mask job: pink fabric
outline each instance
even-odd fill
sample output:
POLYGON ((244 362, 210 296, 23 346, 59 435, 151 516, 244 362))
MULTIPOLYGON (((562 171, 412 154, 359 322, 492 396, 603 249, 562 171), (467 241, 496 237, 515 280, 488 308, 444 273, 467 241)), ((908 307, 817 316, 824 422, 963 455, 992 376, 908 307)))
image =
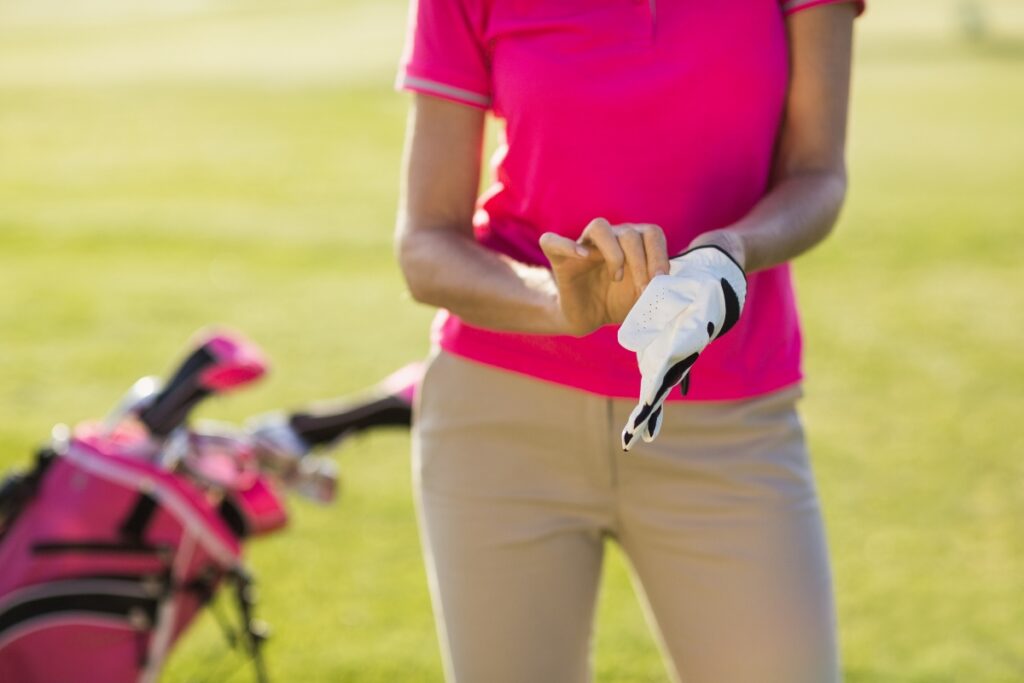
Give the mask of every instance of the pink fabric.
MULTIPOLYGON (((505 141, 493 158, 493 182, 480 198, 474 224, 479 243, 529 264, 548 265, 536 241, 548 230, 575 239, 592 218, 659 224, 666 232, 670 253, 681 252, 696 235, 729 225, 748 213, 767 191, 773 150, 788 85, 788 51, 784 15, 795 2, 732 0, 696 3, 642 0, 509 0, 419 0, 413 7, 399 87, 489 109, 505 123, 505 141)), ((800 380, 801 336, 789 268, 785 265, 750 276, 745 311, 733 331, 710 346, 693 369, 689 400, 721 400, 757 396, 800 380)), ((434 340, 443 349, 472 360, 606 396, 636 399, 640 382, 635 356, 618 345, 611 325, 583 338, 519 335, 479 329, 442 310, 434 327, 434 340)))

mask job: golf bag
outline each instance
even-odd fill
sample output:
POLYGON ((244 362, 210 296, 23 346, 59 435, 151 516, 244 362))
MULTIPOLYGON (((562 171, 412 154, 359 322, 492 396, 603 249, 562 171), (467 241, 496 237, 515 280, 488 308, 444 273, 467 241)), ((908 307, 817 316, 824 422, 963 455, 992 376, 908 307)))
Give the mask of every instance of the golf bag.
POLYGON ((221 436, 210 440, 179 428, 190 406, 204 396, 250 381, 264 372, 262 362, 236 341, 222 335, 206 339, 162 392, 150 391, 114 424, 86 423, 69 433, 56 430, 51 446, 41 450, 29 472, 10 476, 0 490, 0 681, 15 683, 119 683, 155 681, 173 644, 224 581, 233 584, 240 609, 245 645, 256 663, 258 679, 265 679, 259 655, 262 632, 252 618, 249 579, 241 558, 243 537, 280 529, 286 522, 284 507, 270 480, 225 446, 232 443, 221 436))
POLYGON ((258 681, 266 680, 259 651, 266 632, 252 617, 252 586, 242 561, 242 544, 249 538, 275 532, 288 523, 279 487, 324 504, 334 499, 338 478, 333 460, 309 454, 370 428, 410 425, 413 393, 423 370, 415 363, 394 373, 359 401, 286 413, 276 412, 251 419, 246 429, 207 423, 191 428, 185 423, 191 409, 206 397, 243 386, 263 376, 267 365, 258 349, 236 335, 207 332, 165 385, 152 378, 140 379, 106 421, 83 423, 71 431, 59 426, 28 472, 11 474, 0 486, 0 683, 150 683, 156 680, 175 642, 223 584, 231 584, 241 617, 240 635, 228 627, 229 642, 242 645, 254 661, 258 681))

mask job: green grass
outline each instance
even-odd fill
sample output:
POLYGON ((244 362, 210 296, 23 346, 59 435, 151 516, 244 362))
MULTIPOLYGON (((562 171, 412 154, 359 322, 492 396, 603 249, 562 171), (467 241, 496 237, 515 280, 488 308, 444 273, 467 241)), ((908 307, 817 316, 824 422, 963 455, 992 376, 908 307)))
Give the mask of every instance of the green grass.
MULTIPOLYGON (((206 407, 203 414, 227 419, 354 391, 425 351, 430 312, 408 300, 390 252, 405 99, 389 89, 402 38, 404 5, 398 1, 134 3, 106 0, 75 4, 2 0, 0 6, 0 393, 0 466, 22 462, 55 422, 98 416, 138 375, 164 371, 194 329, 211 322, 230 323, 261 343, 275 361, 275 372, 261 387, 206 407)), ((1024 250, 1024 15, 1012 0, 985 2, 992 21, 989 39, 974 43, 957 36, 954 5, 909 1, 876 4, 860 25, 851 144, 851 194, 836 235, 796 266, 807 337, 808 398, 804 407, 833 549, 847 680, 855 683, 1007 683, 1024 680, 1024 305, 1020 267, 1024 250)), ((262 580, 261 614, 276 627, 268 652, 271 673, 280 681, 440 681, 440 666, 412 509, 406 435, 385 433, 350 444, 337 456, 349 486, 336 506, 321 509, 295 500, 290 530, 252 545, 249 559, 262 580)), ((667 679, 618 553, 611 552, 603 585, 596 646, 598 681, 629 683, 667 679)), ((239 658, 226 655, 214 622, 206 615, 175 652, 165 681, 251 680, 239 658)))

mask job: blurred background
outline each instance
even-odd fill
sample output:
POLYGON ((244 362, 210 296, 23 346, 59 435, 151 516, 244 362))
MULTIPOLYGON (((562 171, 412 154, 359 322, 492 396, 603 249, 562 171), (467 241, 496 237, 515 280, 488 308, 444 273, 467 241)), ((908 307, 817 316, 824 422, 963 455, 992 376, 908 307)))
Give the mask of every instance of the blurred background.
MULTIPOLYGON (((407 297, 390 249, 406 98, 390 89, 404 36, 406 2, 396 0, 0 0, 0 468, 24 462, 54 424, 102 415, 137 376, 166 372, 193 331, 213 321, 235 326, 262 345, 274 362, 273 374, 262 386, 204 407, 204 415, 228 419, 353 392, 426 352, 430 312, 407 297)), ((876 0, 858 24, 850 156, 852 190, 836 235, 796 265, 807 338, 806 418, 832 546, 847 681, 992 683, 1024 681, 1024 171, 1024 3, 1019 0, 876 0)), ((410 494, 407 435, 392 432, 347 443, 337 456, 348 483, 341 500, 329 509, 294 501, 291 530, 252 545, 249 557, 261 581, 261 615, 275 626, 267 657, 276 681, 441 681, 441 672, 410 494)), ((665 682, 666 675, 630 586, 626 564, 614 550, 606 566, 597 631, 598 681, 665 682)), ((165 681, 247 681, 252 675, 206 614, 174 653, 165 681)))

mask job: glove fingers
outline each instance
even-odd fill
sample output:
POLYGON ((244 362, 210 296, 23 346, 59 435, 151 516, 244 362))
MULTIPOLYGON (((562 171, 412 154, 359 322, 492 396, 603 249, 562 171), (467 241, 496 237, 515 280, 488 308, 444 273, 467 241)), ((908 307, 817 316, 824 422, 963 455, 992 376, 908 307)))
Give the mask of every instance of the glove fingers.
POLYGON ((660 429, 661 419, 663 415, 663 407, 664 397, 652 404, 641 402, 633 410, 622 432, 622 444, 623 450, 628 451, 635 442, 635 436, 640 435, 643 440, 649 442, 655 437, 660 429))
POLYGON ((657 401, 659 390, 663 384, 664 379, 672 364, 671 358, 655 358, 653 354, 642 353, 638 354, 641 373, 641 385, 638 400, 640 404, 654 405, 657 401))
POLYGON ((621 435, 623 451, 628 451, 634 444, 637 436, 646 437, 646 427, 649 421, 656 413, 661 413, 661 403, 650 404, 645 402, 640 402, 635 406, 628 419, 621 435))
POLYGON ((636 430, 633 425, 637 422, 637 417, 642 410, 647 406, 643 403, 639 403, 633 410, 627 421, 625 426, 621 434, 621 444, 624 451, 630 450, 636 435, 636 430))
POLYGON ((634 408, 629 420, 626 423, 626 427, 623 431, 623 450, 628 452, 635 436, 642 431, 654 410, 652 403, 638 403, 636 408, 634 408))
POLYGON ((652 413, 642 434, 643 440, 648 443, 652 442, 657 436, 661 428, 663 413, 663 404, 652 413))
POLYGON ((639 400, 654 404, 662 392, 678 383, 682 375, 682 371, 676 370, 679 376, 666 379, 675 364, 685 359, 688 366, 706 346, 709 340, 706 324, 696 317, 684 314, 674 322, 673 326, 662 331, 654 341, 636 354, 642 380, 639 400))
POLYGON ((622 450, 628 452, 632 445, 635 433, 629 430, 628 426, 623 429, 621 436, 621 442, 622 450))
MULTIPOLYGON (((670 383, 671 375, 678 374, 670 371, 663 384, 664 394, 659 393, 659 397, 656 403, 657 407, 652 411, 642 432, 642 437, 645 442, 651 443, 660 432, 663 420, 663 411, 664 401, 674 385, 670 383)), ((682 368, 683 376, 680 382, 681 393, 684 397, 688 393, 690 378, 690 368, 692 363, 689 358, 673 367, 675 368, 685 365, 689 361, 689 367, 682 368)))
POLYGON ((652 402, 643 401, 636 406, 632 412, 622 433, 622 449, 628 451, 635 439, 638 432, 645 442, 652 442, 660 431, 663 415, 663 405, 664 401, 673 387, 682 382, 688 384, 689 372, 700 354, 694 353, 673 365, 665 374, 652 402))
POLYGON ((641 389, 639 398, 640 402, 653 405, 666 396, 672 388, 681 382, 689 369, 696 361, 700 351, 691 347, 683 351, 684 357, 646 351, 638 354, 638 358, 641 375, 641 389))

